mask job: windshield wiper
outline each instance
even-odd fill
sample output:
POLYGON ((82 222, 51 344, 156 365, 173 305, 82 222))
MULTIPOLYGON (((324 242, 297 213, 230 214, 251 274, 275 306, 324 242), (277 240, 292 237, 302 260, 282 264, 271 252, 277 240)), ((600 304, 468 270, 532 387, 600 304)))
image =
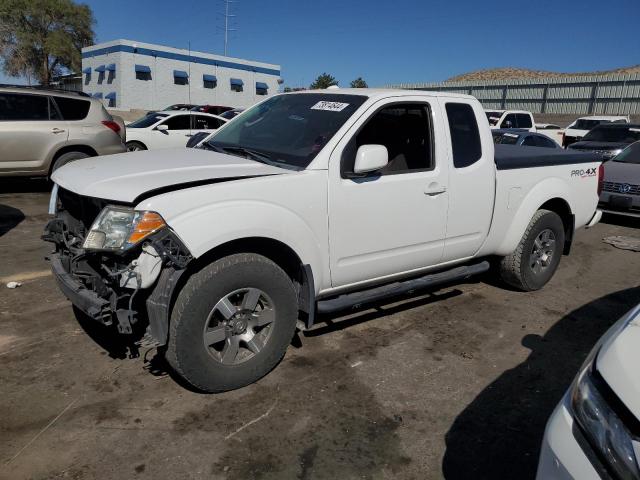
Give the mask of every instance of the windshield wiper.
POLYGON ((237 146, 231 146, 227 147, 219 147, 225 152, 232 153, 238 153, 243 154, 247 157, 251 159, 265 163, 268 163, 271 158, 270 156, 264 153, 254 150, 243 147, 237 146))

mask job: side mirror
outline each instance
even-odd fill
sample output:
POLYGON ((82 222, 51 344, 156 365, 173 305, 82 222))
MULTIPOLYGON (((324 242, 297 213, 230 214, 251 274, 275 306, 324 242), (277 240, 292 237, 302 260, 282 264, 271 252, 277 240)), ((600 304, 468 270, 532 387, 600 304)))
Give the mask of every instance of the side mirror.
POLYGON ((378 170, 384 167, 388 164, 388 152, 386 147, 382 145, 371 144, 369 145, 363 145, 358 148, 354 166, 354 173, 358 174, 370 172, 378 170))
POLYGON ((156 130, 164 133, 168 131, 168 125, 164 124, 160 124, 162 125, 159 125, 155 128, 156 130))

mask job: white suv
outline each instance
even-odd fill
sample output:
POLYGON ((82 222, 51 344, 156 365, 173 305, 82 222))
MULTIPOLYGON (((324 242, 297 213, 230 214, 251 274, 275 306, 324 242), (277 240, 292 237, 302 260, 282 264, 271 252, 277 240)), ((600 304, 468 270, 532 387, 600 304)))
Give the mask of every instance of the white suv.
POLYGON ((71 161, 86 157, 124 152, 124 125, 121 119, 114 117, 107 112, 100 100, 90 98, 81 93, 65 92, 24 87, 1 87, 0 92, 0 175, 15 176, 48 176, 56 169, 71 161))
POLYGON ((566 148, 573 143, 580 141, 590 130, 599 125, 605 123, 630 123, 630 116, 588 116, 576 119, 574 122, 567 127, 562 137, 562 146, 566 148))

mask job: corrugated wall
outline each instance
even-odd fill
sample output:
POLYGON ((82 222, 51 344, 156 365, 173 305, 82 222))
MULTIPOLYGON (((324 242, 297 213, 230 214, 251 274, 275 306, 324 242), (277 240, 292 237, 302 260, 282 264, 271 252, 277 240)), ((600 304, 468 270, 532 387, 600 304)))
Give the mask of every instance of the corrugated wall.
POLYGON ((444 91, 469 94, 479 99, 485 108, 508 109, 525 109, 534 113, 587 115, 591 114, 640 115, 640 74, 615 74, 611 75, 570 77, 554 77, 534 79, 494 81, 426 83, 387 85, 388 88, 396 88, 444 91))

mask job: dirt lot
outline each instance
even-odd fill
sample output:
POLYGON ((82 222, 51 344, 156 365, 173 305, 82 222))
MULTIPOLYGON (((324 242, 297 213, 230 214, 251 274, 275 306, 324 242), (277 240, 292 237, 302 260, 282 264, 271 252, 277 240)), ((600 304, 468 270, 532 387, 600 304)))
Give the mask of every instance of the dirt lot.
POLYGON ((572 255, 564 258, 554 279, 542 292, 530 293, 509 292, 486 279, 339 318, 330 318, 300 338, 300 344, 291 347, 282 363, 262 381, 241 390, 218 395, 195 394, 175 381, 152 349, 135 359, 126 359, 111 338, 93 340, 77 322, 70 305, 56 288, 43 259, 49 248, 38 238, 47 218, 47 184, 33 181, 0 183, 0 206, 0 478, 34 478, 113 479, 142 478, 303 478, 533 478, 545 422, 593 343, 615 319, 640 300, 637 274, 640 254, 619 250, 600 242, 605 235, 640 235, 638 222, 610 220, 578 235, 572 255), (4 286, 13 276, 24 284, 13 291, 4 286))

